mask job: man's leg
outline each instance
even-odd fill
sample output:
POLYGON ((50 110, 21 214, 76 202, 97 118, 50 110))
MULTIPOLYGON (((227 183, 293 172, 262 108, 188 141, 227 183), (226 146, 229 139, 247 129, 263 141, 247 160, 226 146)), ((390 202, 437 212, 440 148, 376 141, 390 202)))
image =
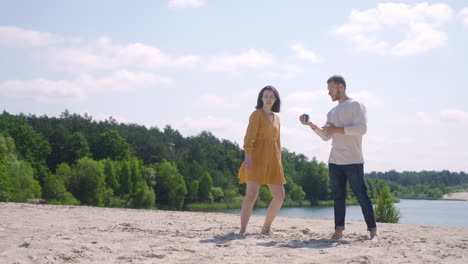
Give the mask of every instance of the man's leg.
POLYGON ((371 238, 376 237, 376 222, 372 202, 368 195, 367 188, 365 184, 363 164, 353 164, 351 165, 347 165, 345 171, 349 180, 351 188, 353 192, 360 204, 364 218, 366 222, 368 229, 371 233, 371 238))
POLYGON ((345 222, 346 200, 346 183, 347 179, 340 165, 333 164, 329 164, 329 174, 331 186, 332 194, 334 202, 335 231, 334 236, 333 234, 332 239, 338 239, 342 238, 342 233, 345 227, 345 222))

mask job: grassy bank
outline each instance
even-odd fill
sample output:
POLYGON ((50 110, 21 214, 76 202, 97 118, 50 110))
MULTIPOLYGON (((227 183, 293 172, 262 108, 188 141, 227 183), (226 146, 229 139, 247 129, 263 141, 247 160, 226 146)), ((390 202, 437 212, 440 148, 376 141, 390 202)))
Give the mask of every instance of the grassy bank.
MULTIPOLYGON (((243 201, 234 201, 236 202, 224 203, 192 203, 186 205, 185 210, 192 211, 221 211, 235 209, 240 209, 243 201)), ((284 201, 282 208, 291 207, 332 207, 334 204, 333 200, 319 201, 312 203, 306 200, 301 201, 284 201)), ((253 208, 268 208, 269 202, 262 201, 258 200, 253 208)), ((359 205, 358 201, 354 199, 351 199, 346 202, 347 205, 359 205)), ((395 202, 399 202, 398 198, 395 202)))
MULTIPOLYGON (((243 201, 234 201, 236 202, 222 203, 192 203, 186 205, 185 210, 194 211, 221 211, 235 209, 240 209, 243 201)), ((303 200, 305 201, 286 201, 283 203, 283 207, 310 207, 311 205, 310 201, 303 200)), ((269 202, 258 200, 255 204, 254 208, 268 208, 269 202)))

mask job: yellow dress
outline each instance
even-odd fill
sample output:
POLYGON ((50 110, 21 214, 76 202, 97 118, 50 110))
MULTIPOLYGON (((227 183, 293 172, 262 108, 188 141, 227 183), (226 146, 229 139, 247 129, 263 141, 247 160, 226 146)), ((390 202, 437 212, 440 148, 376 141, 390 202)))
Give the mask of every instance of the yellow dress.
POLYGON ((244 150, 246 154, 251 154, 252 164, 251 170, 244 169, 244 162, 241 166, 238 175, 239 183, 245 183, 248 181, 253 181, 260 184, 286 184, 281 159, 280 128, 280 123, 278 115, 274 114, 274 120, 272 122, 265 111, 258 109, 252 113, 249 119, 249 123, 244 140, 244 150))

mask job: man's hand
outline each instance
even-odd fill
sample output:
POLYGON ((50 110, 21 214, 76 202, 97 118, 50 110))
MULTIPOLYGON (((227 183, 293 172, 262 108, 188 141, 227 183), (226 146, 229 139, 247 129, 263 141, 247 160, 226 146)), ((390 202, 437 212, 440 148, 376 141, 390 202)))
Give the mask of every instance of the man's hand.
POLYGON ((300 122, 304 125, 310 126, 313 130, 317 129, 317 126, 311 122, 310 121, 306 122, 305 120, 305 116, 303 115, 301 115, 299 119, 300 122))
POLYGON ((323 132, 328 135, 339 134, 344 134, 344 128, 342 127, 336 127, 335 125, 331 124, 328 126, 326 126, 322 127, 323 132))

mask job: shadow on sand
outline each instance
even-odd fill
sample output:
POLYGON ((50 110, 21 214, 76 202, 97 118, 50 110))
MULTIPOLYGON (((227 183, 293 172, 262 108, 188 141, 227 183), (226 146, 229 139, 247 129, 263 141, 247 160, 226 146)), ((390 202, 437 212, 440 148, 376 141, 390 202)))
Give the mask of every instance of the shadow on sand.
POLYGON ((298 248, 313 248, 320 249, 336 247, 342 245, 363 242, 369 239, 361 238, 349 240, 345 239, 341 240, 334 240, 322 238, 322 239, 295 240, 291 241, 285 241, 284 237, 279 237, 276 240, 274 236, 267 236, 260 234, 250 234, 246 237, 240 235, 236 233, 229 233, 222 235, 217 235, 212 238, 208 239, 200 240, 200 243, 205 243, 226 244, 234 240, 240 240, 247 239, 250 237, 257 237, 261 238, 270 239, 270 241, 266 242, 260 242, 256 244, 257 246, 270 247, 298 248))

